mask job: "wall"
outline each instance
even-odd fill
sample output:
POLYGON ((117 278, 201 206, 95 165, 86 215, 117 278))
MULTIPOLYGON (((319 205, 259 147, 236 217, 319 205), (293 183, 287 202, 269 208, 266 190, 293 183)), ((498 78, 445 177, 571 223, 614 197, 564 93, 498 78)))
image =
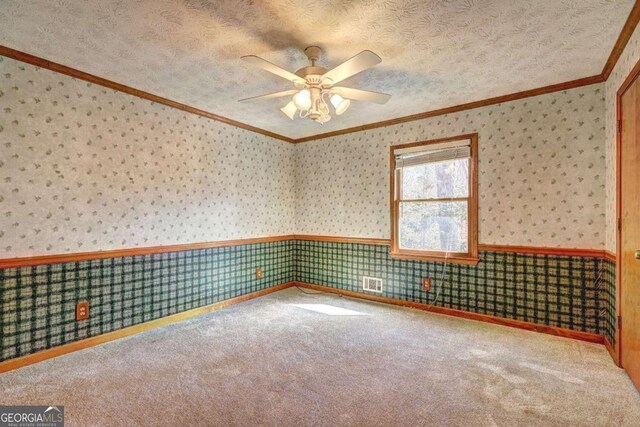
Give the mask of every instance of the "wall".
MULTIPOLYGON (((296 234, 389 238, 389 149, 391 145, 477 132, 479 137, 479 240, 482 244, 597 249, 604 249, 606 241, 606 159, 604 85, 589 86, 402 124, 303 143, 296 148, 296 234)), ((316 242, 298 242, 295 254, 296 280, 360 292, 363 274, 384 278, 384 296, 605 335, 611 343, 615 343, 615 273, 612 261, 597 258, 481 252, 481 262, 476 266, 444 265, 436 263, 390 259, 387 246, 316 242), (429 293, 421 290, 421 277, 431 277, 436 285, 429 293)))
MULTIPOLYGON (((387 238, 389 227, 388 157, 389 145, 472 132, 480 133, 480 243, 601 249, 605 244, 605 174, 603 85, 596 85, 399 125, 306 143, 296 146, 172 109, 16 61, 0 57, 2 111, 0 121, 0 258, 138 247, 291 234, 308 234, 387 238)), ((150 255, 114 258, 0 270, 0 358, 4 360, 259 290, 296 279, 358 291, 363 271, 386 278, 388 296, 600 334, 611 335, 611 266, 593 258, 540 256, 484 252, 479 267, 446 266, 447 277, 430 293, 422 293, 417 278, 428 275, 437 279, 441 264, 388 259, 387 246, 288 241, 150 255), (93 313, 88 321, 75 322, 74 303, 88 299, 93 313), (265 279, 254 279, 255 267, 265 268, 265 279)))
POLYGON ((305 234, 389 238, 389 146, 399 144, 475 132, 479 132, 479 242, 487 244, 589 248, 602 249, 605 245, 605 157, 603 84, 589 86, 402 124, 303 143, 296 147, 296 234, 305 234))
MULTIPOLYGON (((0 258, 6 258, 213 241, 291 234, 294 221, 294 145, 283 142, 6 58, 0 57, 0 240, 0 258)), ((293 277, 293 246, 291 241, 274 242, 138 256, 119 257, 15 268, 0 269, 0 361, 32 353, 289 282, 293 277), (75 303, 88 300, 91 314, 89 320, 75 321, 75 303), (261 267, 265 271, 263 279, 255 279, 255 269, 261 267)))
POLYGON ((0 213, 0 258, 67 253, 291 234, 294 220, 294 145, 210 120, 7 58, 0 57, 0 213))

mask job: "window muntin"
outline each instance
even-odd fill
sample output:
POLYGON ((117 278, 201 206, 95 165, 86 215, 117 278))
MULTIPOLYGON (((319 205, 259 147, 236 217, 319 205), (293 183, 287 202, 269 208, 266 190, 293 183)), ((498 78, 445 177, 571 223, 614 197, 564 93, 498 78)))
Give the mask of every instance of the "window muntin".
POLYGON ((477 262, 477 187, 477 160, 476 156, 477 144, 476 134, 401 146, 391 147, 392 161, 392 256, 425 259, 435 259, 448 258, 454 262, 458 261, 473 263, 477 262))

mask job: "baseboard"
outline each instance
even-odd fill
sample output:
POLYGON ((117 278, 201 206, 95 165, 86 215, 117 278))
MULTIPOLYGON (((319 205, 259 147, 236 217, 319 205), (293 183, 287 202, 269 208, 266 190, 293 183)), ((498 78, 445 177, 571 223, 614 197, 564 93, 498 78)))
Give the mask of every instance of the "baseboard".
POLYGON ((446 308, 415 302, 345 290, 319 285, 302 282, 295 282, 294 286, 307 288, 318 291, 333 293, 355 298, 390 304, 422 310, 439 314, 479 321, 527 330, 552 335, 600 344, 605 344, 604 336, 591 333, 570 330, 562 328, 509 319, 459 310, 446 308))
POLYGON ((605 347, 609 353, 612 358, 614 362, 617 366, 620 366, 616 350, 612 343, 605 337, 604 338, 604 343, 605 347))
POLYGON ((92 347, 115 340, 164 326, 224 308, 233 305, 273 293, 293 286, 293 282, 289 282, 279 285, 233 298, 206 306, 200 307, 132 326, 96 336, 62 345, 31 354, 0 362, 0 373, 3 373, 63 355, 92 347))
POLYGON ((303 287, 314 290, 343 295, 348 297, 367 300, 418 309, 438 314, 457 317, 506 326, 599 344, 604 344, 617 365, 616 353, 611 343, 604 337, 600 335, 504 318, 429 305, 420 303, 373 295, 302 282, 288 282, 279 285, 212 304, 136 325, 93 337, 55 347, 31 354, 0 362, 0 374, 70 353, 171 324, 266 295, 295 286, 303 287))

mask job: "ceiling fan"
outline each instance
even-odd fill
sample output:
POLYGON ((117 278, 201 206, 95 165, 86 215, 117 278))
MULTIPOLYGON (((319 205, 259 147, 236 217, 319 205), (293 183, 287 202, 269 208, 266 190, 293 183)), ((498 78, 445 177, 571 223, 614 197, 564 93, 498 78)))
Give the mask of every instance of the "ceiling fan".
POLYGON ((318 46, 309 46, 304 51, 312 65, 300 69, 293 73, 285 70, 268 61, 253 55, 240 57, 245 61, 290 81, 294 83, 295 89, 289 90, 243 99, 238 102, 248 102, 289 96, 293 96, 291 101, 280 110, 292 120, 300 110, 300 117, 309 118, 323 124, 331 119, 331 115, 327 100, 334 107, 336 115, 340 115, 348 109, 351 100, 370 102, 384 104, 390 99, 391 95, 375 92, 343 87, 333 86, 338 83, 381 62, 381 57, 368 50, 363 51, 341 64, 330 70, 315 65, 322 51, 318 46))

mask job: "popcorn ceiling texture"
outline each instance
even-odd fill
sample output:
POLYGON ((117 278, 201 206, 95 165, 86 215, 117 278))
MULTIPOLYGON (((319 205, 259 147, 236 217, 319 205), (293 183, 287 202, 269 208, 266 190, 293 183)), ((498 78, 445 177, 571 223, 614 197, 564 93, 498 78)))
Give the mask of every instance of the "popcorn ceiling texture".
POLYGON ((110 0, 61 1, 39 0, 4 0, 0 9, 0 43, 75 68, 293 138, 297 138, 475 101, 599 74, 632 8, 634 0, 547 0, 525 1, 487 0, 358 0, 269 0, 144 0, 132 1, 110 0), (243 104, 236 100, 292 88, 290 82, 239 61, 242 55, 256 54, 291 71, 309 65, 302 49, 310 45, 320 45, 326 51, 319 65, 331 68, 367 48, 381 55, 383 63, 344 82, 347 86, 393 94, 391 100, 384 106, 354 102, 348 113, 321 126, 310 120, 296 120, 295 126, 278 110, 288 102, 286 98, 243 104))
POLYGON ((296 151, 296 234, 389 238, 389 147, 393 145, 475 132, 479 132, 479 221, 480 243, 493 244, 603 249, 605 245, 605 137, 603 84, 598 84, 417 121, 298 144, 296 151))
POLYGON ((0 56, 0 215, 0 258, 152 246, 290 234, 294 220, 293 145, 46 70, 0 56))
POLYGON ((618 90, 635 65, 640 59, 640 26, 637 26, 632 36, 612 72, 605 84, 605 108, 607 165, 606 186, 607 190, 606 205, 607 220, 606 223, 606 249, 614 253, 616 252, 616 172, 616 98, 618 90))

